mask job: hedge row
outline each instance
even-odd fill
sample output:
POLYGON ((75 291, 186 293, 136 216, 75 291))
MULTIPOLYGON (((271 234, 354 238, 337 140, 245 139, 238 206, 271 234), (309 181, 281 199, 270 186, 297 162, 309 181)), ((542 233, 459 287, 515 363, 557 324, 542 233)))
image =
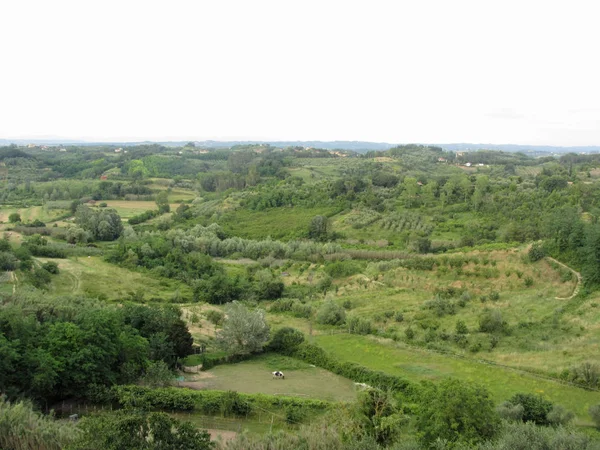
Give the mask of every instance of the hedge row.
POLYGON ((140 214, 133 216, 132 217, 128 219, 128 224, 131 225, 136 225, 147 221, 161 214, 162 213, 158 210, 148 210, 140 214))
POLYGON ((237 363, 243 361, 248 360, 256 356, 255 354, 221 355, 216 355, 209 353, 204 353, 201 357, 202 366, 201 370, 207 370, 212 368, 218 365, 227 364, 237 363))
POLYGON ((303 343, 290 355, 292 356, 357 382, 365 383, 378 388, 402 393, 408 398, 415 398, 418 394, 418 386, 401 377, 390 375, 380 371, 375 371, 355 363, 347 362, 340 362, 331 357, 321 348, 315 345, 307 343, 303 343))
POLYGON ((294 407, 314 411, 320 411, 329 408, 331 404, 325 401, 319 400, 261 394, 246 394, 229 391, 216 391, 208 390, 196 391, 179 388, 158 388, 154 389, 140 386, 128 385, 126 386, 118 386, 113 389, 115 400, 121 407, 151 410, 156 409, 174 411, 190 411, 194 410, 207 414, 213 415, 219 413, 226 415, 247 415, 252 413, 255 409, 282 408, 294 407))

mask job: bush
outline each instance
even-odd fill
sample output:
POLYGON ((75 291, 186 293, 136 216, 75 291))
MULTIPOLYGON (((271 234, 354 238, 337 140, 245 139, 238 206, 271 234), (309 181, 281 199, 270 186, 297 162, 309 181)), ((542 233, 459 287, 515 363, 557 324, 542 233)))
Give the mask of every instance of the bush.
POLYGON ((423 309, 429 309, 434 311, 438 317, 442 317, 446 315, 452 315, 456 313, 456 308, 454 303, 450 300, 438 294, 434 299, 427 301, 423 304, 423 309))
POLYGON ((417 424, 423 444, 428 448, 434 448, 432 444, 436 441, 441 439, 451 442, 461 442, 472 445, 493 438, 500 429, 500 421, 488 392, 484 387, 450 378, 443 381, 429 393, 429 398, 425 399, 417 424))
POLYGON ((345 310, 334 302, 332 301, 326 301, 319 309, 316 317, 316 321, 321 324, 336 325, 342 325, 345 321, 345 310))
POLYGON ((32 272, 28 274, 28 280, 30 284, 39 289, 44 289, 50 284, 51 280, 51 276, 49 272, 42 268, 36 268, 32 272))
POLYGON ((480 331, 490 333, 497 333, 505 331, 507 326, 506 322, 503 321, 502 315, 500 311, 496 309, 486 309, 482 314, 479 319, 480 331))
POLYGON ((521 422, 523 417, 524 407, 520 404, 513 405, 512 403, 508 402, 504 402, 496 408, 496 410, 499 416, 503 419, 509 421, 514 421, 521 422))
POLYGON ((520 404, 523 408, 522 422, 533 422, 539 425, 548 425, 551 423, 548 418, 548 414, 553 410, 553 404, 539 395, 520 393, 515 395, 508 400, 508 403, 514 406, 520 404))
POLYGON ((531 247, 528 252, 528 257, 531 262, 535 262, 540 260, 546 256, 546 253, 543 247, 540 243, 536 243, 531 246, 531 247))
POLYGON ((206 314, 206 319, 210 322, 214 324, 215 326, 222 325, 223 321, 224 321, 225 315, 222 311, 214 310, 210 309, 212 310, 207 311, 206 314))
POLYGON ((580 365, 570 370, 570 380, 576 383, 584 385, 591 388, 597 388, 600 384, 600 367, 596 364, 585 362, 580 365))
POLYGON ((456 323, 455 333, 463 335, 470 333, 464 321, 460 320, 459 319, 456 323))
POLYGON ((363 319, 357 316, 352 316, 347 320, 348 330, 349 334, 356 334, 363 335, 370 334, 372 331, 371 323, 368 319, 363 319))
POLYGON ((574 418, 574 413, 565 409, 562 405, 554 405, 551 411, 547 414, 547 418, 548 422, 552 425, 557 426, 561 425, 562 426, 566 425, 571 422, 574 418))
POLYGON ((288 355, 292 354, 305 340, 303 333, 296 329, 289 327, 284 327, 275 332, 268 346, 269 350, 288 355))
POLYGON ((584 434, 575 432, 568 428, 559 427, 555 428, 545 428, 539 427, 532 423, 511 423, 506 425, 497 440, 487 442, 477 448, 480 450, 597 450, 597 442, 592 440, 584 434))
POLYGON ((52 261, 45 262, 47 263, 42 264, 42 268, 52 274, 58 274, 59 272, 59 268, 57 263, 52 261))
POLYGON ((221 403, 221 411, 224 416, 244 416, 250 413, 252 409, 249 403, 240 397, 238 393, 234 391, 228 391, 222 396, 221 403))
POLYGON ((588 410, 591 417, 594 422, 599 429, 600 427, 600 404, 596 404, 598 405, 594 405, 590 406, 589 410, 588 410))
POLYGON ((324 269, 327 274, 333 278, 337 278, 350 276, 361 272, 363 268, 363 264, 356 261, 349 260, 345 261, 338 261, 327 264, 324 269))

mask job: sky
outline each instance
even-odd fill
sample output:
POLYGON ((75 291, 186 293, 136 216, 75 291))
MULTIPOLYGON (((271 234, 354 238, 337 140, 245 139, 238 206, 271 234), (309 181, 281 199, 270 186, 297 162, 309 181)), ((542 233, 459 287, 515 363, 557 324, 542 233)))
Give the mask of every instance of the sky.
POLYGON ((179 140, 355 140, 396 143, 450 143, 455 142, 544 145, 600 145, 600 67, 597 45, 600 40, 596 2, 538 0, 351 1, 178 0, 26 1, 0 0, 0 138, 64 138, 100 141, 179 140))

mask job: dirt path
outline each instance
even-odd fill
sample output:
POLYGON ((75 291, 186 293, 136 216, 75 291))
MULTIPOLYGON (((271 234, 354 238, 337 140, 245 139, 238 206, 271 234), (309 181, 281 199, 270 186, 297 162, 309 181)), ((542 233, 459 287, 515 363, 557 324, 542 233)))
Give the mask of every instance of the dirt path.
POLYGON ((571 296, 567 297, 555 297, 555 299, 560 300, 570 300, 574 298, 579 292, 582 282, 582 277, 580 273, 571 268, 565 264, 551 257, 547 256, 546 258, 565 268, 569 270, 576 275, 577 279, 577 283, 573 292, 571 296))
POLYGON ((215 441, 216 440, 217 440, 224 443, 231 440, 235 439, 238 433, 233 431, 222 430, 216 429, 209 429, 205 430, 208 431, 211 436, 211 440, 215 441))
POLYGON ((11 280, 13 284, 13 289, 12 287, 13 293, 14 296, 16 292, 17 283, 18 285, 18 280, 17 276, 15 272, 11 272, 11 280))

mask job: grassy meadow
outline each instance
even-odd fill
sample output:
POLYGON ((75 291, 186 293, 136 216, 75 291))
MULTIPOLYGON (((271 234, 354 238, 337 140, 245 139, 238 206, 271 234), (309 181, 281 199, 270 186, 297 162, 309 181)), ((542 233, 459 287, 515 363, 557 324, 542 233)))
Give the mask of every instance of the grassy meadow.
POLYGON ((106 262, 100 257, 93 256, 62 259, 38 258, 41 263, 51 260, 57 262, 60 272, 53 279, 48 292, 56 295, 83 294, 93 297, 101 297, 111 300, 121 300, 128 297, 132 293, 143 293, 144 299, 149 300, 154 298, 166 301, 171 301, 177 291, 184 298, 191 298, 191 291, 188 285, 169 279, 159 279, 154 275, 131 271, 127 269, 115 266, 106 262))
POLYGON ((356 397, 356 390, 353 382, 345 378, 295 359, 275 354, 264 354, 250 360, 234 364, 227 364, 218 366, 198 374, 186 374, 185 386, 196 389, 232 390, 247 393, 262 393, 276 395, 294 396, 331 401, 353 401, 356 397), (273 379, 271 372, 277 370, 283 371, 286 379, 273 379))
POLYGON ((506 400, 516 393, 523 392, 537 393, 554 402, 562 405, 577 414, 577 425, 589 425, 590 421, 587 410, 591 405, 600 403, 600 392, 593 392, 538 377, 531 374, 462 358, 458 358, 442 355, 422 349, 411 348, 385 340, 368 337, 344 334, 315 336, 314 341, 340 360, 358 363, 369 368, 404 377, 412 381, 438 381, 443 378, 451 376, 485 385, 490 391, 496 404, 506 400))

